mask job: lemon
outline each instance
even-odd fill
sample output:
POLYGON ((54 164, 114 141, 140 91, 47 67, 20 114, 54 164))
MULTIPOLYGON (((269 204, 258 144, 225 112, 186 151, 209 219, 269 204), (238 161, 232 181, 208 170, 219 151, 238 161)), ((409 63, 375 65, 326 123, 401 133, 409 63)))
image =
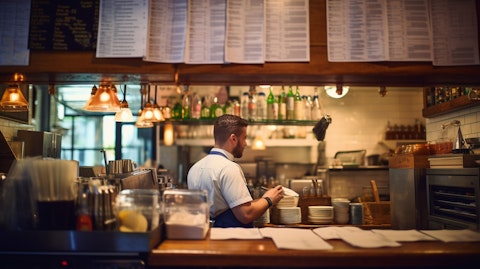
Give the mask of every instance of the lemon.
POLYGON ((127 210, 122 210, 118 213, 118 217, 120 221, 120 231, 125 232, 147 232, 148 222, 145 216, 137 211, 126 209, 127 210))

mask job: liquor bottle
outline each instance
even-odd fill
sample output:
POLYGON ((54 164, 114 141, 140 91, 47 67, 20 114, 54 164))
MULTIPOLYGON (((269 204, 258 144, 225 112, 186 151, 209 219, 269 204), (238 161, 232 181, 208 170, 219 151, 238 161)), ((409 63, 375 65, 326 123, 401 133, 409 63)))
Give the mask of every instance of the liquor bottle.
POLYGON ((256 95, 255 93, 251 93, 249 96, 248 109, 248 119, 253 121, 257 120, 257 102, 256 95))
POLYGON ((311 111, 311 119, 314 120, 320 120, 322 116, 322 115, 319 98, 317 90, 315 88, 315 90, 312 102, 311 111))
POLYGON ((300 94, 298 86, 296 86, 296 89, 294 97, 294 119, 297 120, 304 120, 304 107, 302 98, 300 94))
POLYGON ((207 96, 203 98, 201 113, 201 119, 210 119, 210 106, 211 106, 209 97, 207 96))
POLYGON ((303 95, 302 97, 302 101, 303 113, 303 119, 306 120, 312 120, 311 114, 312 106, 312 101, 310 96, 303 95))
POLYGON ((219 104, 218 103, 218 98, 216 97, 215 96, 212 104, 210 108, 210 118, 214 119, 219 117, 223 115, 224 113, 222 106, 219 104))
POLYGON ((249 98, 249 94, 248 92, 244 92, 242 95, 240 103, 241 109, 241 117, 245 119, 248 119, 248 108, 249 98))
POLYGON ((295 118, 294 110, 295 108, 295 104, 294 106, 295 100, 295 96, 292 89, 292 86, 289 86, 289 89, 287 93, 286 100, 286 119, 289 120, 294 120, 295 118))
POLYGON ((180 102, 178 101, 177 101, 174 106, 172 112, 173 112, 172 114, 172 118, 175 119, 182 119, 182 106, 180 102))
POLYGON ((197 93, 193 93, 192 95, 191 112, 191 118, 194 119, 200 119, 201 110, 202 102, 200 97, 197 93))
POLYGON ((267 98, 267 119, 270 120, 277 120, 278 118, 278 104, 275 99, 272 89, 271 85, 269 94, 267 98))
POLYGON ((182 119, 190 119, 191 113, 190 115, 191 109, 191 102, 190 95, 187 93, 185 93, 182 99, 182 119))
POLYGON ((286 118, 286 95, 284 86, 282 86, 282 89, 280 94, 278 97, 278 120, 285 120, 286 118))
POLYGON ((259 92, 257 95, 257 119, 262 121, 267 119, 267 103, 266 96, 264 92, 259 92))

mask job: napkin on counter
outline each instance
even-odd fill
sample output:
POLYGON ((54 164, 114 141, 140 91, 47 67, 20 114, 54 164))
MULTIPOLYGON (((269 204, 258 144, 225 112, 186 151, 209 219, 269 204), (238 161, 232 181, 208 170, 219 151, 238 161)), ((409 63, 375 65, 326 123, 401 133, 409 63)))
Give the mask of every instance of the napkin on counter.
POLYGON ((273 241, 277 248, 282 249, 312 250, 322 250, 333 249, 333 247, 318 236, 314 234, 312 230, 308 229, 290 228, 261 228, 260 231, 263 236, 272 238, 273 241))
POLYGON ((440 240, 444 242, 475 242, 480 241, 480 233, 470 230, 466 229, 462 230, 450 230, 444 229, 442 230, 422 230, 420 231, 424 233, 440 240))
POLYGON ((212 227, 210 231, 210 239, 213 240, 239 239, 262 239, 263 237, 258 228, 224 228, 212 227))
POLYGON ((318 235, 322 238, 326 240, 337 239, 341 239, 341 233, 343 233, 360 231, 362 230, 358 227, 353 226, 337 227, 334 226, 330 227, 325 227, 317 228, 313 229, 313 232, 318 235))
POLYGON ((433 241, 438 240, 424 233, 420 232, 416 230, 398 230, 378 229, 371 230, 375 233, 380 234, 394 241, 399 242, 405 242, 426 241, 433 241))

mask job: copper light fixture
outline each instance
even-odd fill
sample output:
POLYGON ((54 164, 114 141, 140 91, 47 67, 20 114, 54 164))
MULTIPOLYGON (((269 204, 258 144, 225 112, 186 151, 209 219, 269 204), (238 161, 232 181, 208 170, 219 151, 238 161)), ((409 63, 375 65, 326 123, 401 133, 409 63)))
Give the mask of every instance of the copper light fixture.
POLYGON ((28 111, 28 102, 25 98, 17 84, 13 85, 11 85, 5 89, 5 91, 0 102, 0 111, 9 112, 24 112, 28 111))
POLYGON ((115 85, 100 84, 97 90, 94 89, 97 87, 92 88, 92 95, 89 101, 85 104, 84 110, 95 112, 116 112, 120 111, 121 104, 117 96, 117 91, 115 85), (94 90, 96 93, 93 94, 94 90))
POLYGON ((145 108, 143 104, 144 103, 144 99, 146 95, 145 93, 144 86, 142 86, 140 90, 141 91, 142 101, 141 103, 142 107, 139 111, 139 112, 135 126, 138 128, 152 128, 153 126, 153 124, 151 120, 146 120, 145 115, 145 108))
POLYGON ((125 85, 124 84, 123 99, 120 106, 120 111, 118 111, 115 115, 115 121, 120 122, 133 122, 134 120, 131 110, 129 107, 128 103, 126 100, 126 96, 127 86, 125 85))

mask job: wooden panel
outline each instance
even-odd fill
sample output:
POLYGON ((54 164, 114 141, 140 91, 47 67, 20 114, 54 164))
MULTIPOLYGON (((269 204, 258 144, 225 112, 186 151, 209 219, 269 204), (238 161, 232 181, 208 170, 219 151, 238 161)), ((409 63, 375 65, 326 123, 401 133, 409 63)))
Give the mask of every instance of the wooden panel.
POLYGON ((14 72, 24 73, 27 82, 38 83, 60 83, 97 82, 101 79, 109 79, 115 82, 127 83, 150 82, 173 83, 177 68, 179 82, 186 84, 222 84, 237 85, 260 84, 276 84, 319 85, 341 83, 355 86, 419 86, 442 85, 480 85, 480 66, 433 67, 430 62, 348 62, 344 63, 327 61, 326 0, 310 0, 310 62, 250 64, 207 64, 201 65, 171 64, 146 62, 139 58, 95 58, 95 52, 47 52, 31 51, 30 66, 0 66, 0 82, 9 82, 14 72))

